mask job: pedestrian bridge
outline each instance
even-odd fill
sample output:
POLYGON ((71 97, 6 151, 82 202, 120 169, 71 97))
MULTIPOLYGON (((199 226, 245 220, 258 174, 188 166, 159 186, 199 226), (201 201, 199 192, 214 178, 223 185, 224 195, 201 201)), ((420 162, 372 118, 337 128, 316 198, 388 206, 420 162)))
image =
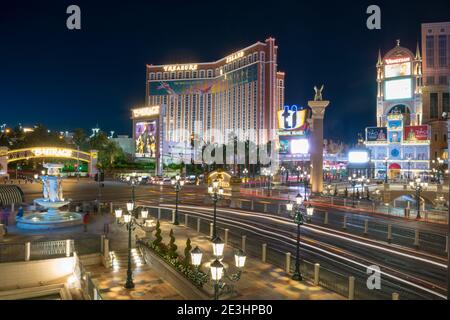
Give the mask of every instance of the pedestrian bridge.
MULTIPOLYGON (((427 203, 437 205, 442 202, 447 203, 449 200, 449 190, 448 185, 438 184, 440 185, 430 185, 422 190, 420 194, 421 199, 427 203)), ((384 202, 389 203, 401 197, 406 195, 410 196, 414 198, 417 192, 408 185, 404 184, 385 184, 380 190, 384 202)))
POLYGON ((0 175, 8 173, 8 164, 14 162, 32 159, 49 158, 70 159, 85 162, 89 164, 89 175, 95 174, 97 170, 96 168, 98 152, 94 150, 87 152, 68 148, 56 147, 47 147, 35 147, 12 150, 4 147, 0 147, 0 175))

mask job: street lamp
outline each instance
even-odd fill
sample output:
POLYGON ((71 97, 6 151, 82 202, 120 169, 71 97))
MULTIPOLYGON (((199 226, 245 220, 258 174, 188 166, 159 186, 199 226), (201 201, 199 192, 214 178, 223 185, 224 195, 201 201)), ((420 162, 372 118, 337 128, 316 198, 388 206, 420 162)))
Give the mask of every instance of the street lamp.
POLYGON ((304 216, 305 213, 309 222, 314 212, 314 208, 309 204, 306 208, 302 207, 303 200, 300 194, 296 196, 295 203, 288 203, 286 206, 291 215, 294 219, 294 221, 297 225, 297 232, 296 251, 296 255, 295 270, 292 279, 298 281, 302 281, 302 276, 300 270, 300 228, 303 224, 305 219, 304 216))
POLYGON ((355 208, 355 187, 358 179, 356 178, 356 174, 353 174, 352 177, 350 177, 348 178, 349 182, 351 185, 353 189, 352 202, 352 207, 355 208))
MULTIPOLYGON (((284 177, 285 177, 286 168, 283 166, 280 168, 281 174, 281 182, 282 182, 284 177)), ((284 182, 287 183, 287 181, 284 182)))
POLYGON ((385 170, 385 182, 387 185, 388 181, 388 157, 386 157, 384 158, 385 170))
MULTIPOLYGON (((224 265, 221 261, 223 257, 223 251, 224 245, 222 241, 221 246, 221 250, 222 251, 218 252, 216 247, 217 243, 213 243, 213 247, 214 261, 210 263, 209 267, 210 269, 210 279, 214 285, 214 299, 219 300, 220 295, 224 293, 229 293, 233 291, 233 286, 224 282, 223 278, 231 282, 236 282, 240 280, 242 273, 242 271, 245 266, 246 260, 246 256, 245 252, 240 249, 236 251, 234 257, 235 265, 239 272, 229 275, 224 265)), ((191 260, 193 265, 196 269, 199 273, 201 266, 201 262, 203 254, 201 250, 197 247, 191 251, 191 260)), ((221 242, 220 238, 216 241, 221 242)))
POLYGON ((213 235, 212 239, 216 238, 217 234, 216 227, 216 220, 217 204, 218 200, 222 197, 224 192, 223 188, 219 185, 219 180, 215 179, 208 188, 208 193, 210 193, 212 200, 214 204, 213 223, 213 235))
MULTIPOLYGON (((119 208, 115 210, 116 221, 118 225, 125 225, 128 232, 128 256, 127 277, 126 282, 124 286, 126 289, 130 289, 134 288, 133 277, 131 266, 131 239, 132 233, 135 229, 135 224, 141 227, 145 227, 145 223, 142 224, 138 222, 138 218, 135 211, 135 205, 134 201, 126 203, 127 210, 126 214, 119 208)), ((148 210, 141 210, 141 218, 145 221, 148 216, 148 210)))
POLYGON ((244 177, 245 182, 248 182, 248 169, 246 168, 245 167, 243 171, 244 177))
POLYGON ((428 187, 428 183, 422 182, 420 178, 416 178, 414 181, 410 182, 410 186, 416 193, 417 213, 416 219, 421 219, 420 212, 420 195, 422 191, 428 187))
MULTIPOLYGON (((365 192, 364 186, 365 184, 369 185, 370 183, 370 179, 365 178, 365 176, 362 176, 362 177, 358 179, 358 182, 362 183, 361 184, 361 190, 362 188, 361 194, 361 198, 364 198, 364 190, 365 192)), ((367 194, 369 194, 368 191, 367 194)))
POLYGON ((407 180, 408 184, 410 180, 411 166, 411 159, 409 156, 407 159, 408 167, 408 171, 407 180))
POLYGON ((174 187, 174 189, 176 193, 176 204, 175 212, 174 225, 179 225, 178 212, 179 193, 184 185, 184 181, 180 179, 182 178, 181 177, 178 173, 174 178, 171 179, 171 183, 174 187))

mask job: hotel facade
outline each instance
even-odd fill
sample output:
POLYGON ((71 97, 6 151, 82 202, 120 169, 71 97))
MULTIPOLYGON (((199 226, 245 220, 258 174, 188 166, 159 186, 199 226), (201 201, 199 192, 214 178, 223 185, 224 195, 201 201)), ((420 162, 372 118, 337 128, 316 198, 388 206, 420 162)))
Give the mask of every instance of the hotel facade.
MULTIPOLYGON (((212 62, 192 63, 178 63, 166 65, 146 65, 146 108, 159 106, 158 129, 153 131, 163 140, 156 145, 160 146, 160 151, 150 152, 151 157, 159 154, 165 158, 163 163, 169 163, 174 160, 190 162, 193 156, 191 143, 194 140, 201 145, 218 144, 227 144, 230 137, 227 132, 234 131, 240 141, 249 140, 256 144, 261 145, 276 139, 277 119, 277 111, 282 109, 284 102, 284 73, 278 71, 278 47, 272 37, 263 42, 259 42, 212 62)), ((141 124, 141 129, 135 126, 142 121, 133 114, 135 143, 142 131, 149 127, 141 124)), ((149 154, 141 151, 146 148, 142 147, 137 157, 144 157, 149 154)))

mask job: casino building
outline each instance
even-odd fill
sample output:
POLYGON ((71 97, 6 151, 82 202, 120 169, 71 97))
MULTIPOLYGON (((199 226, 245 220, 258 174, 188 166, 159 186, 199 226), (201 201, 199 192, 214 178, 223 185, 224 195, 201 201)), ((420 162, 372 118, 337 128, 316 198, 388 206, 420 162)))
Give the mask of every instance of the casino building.
POLYGON ((284 104, 284 73, 278 71, 278 47, 272 37, 262 42, 256 43, 213 62, 193 63, 181 63, 166 65, 146 65, 146 108, 158 106, 158 115, 154 114, 148 109, 143 111, 143 117, 138 116, 140 111, 133 111, 135 142, 143 131, 145 136, 137 144, 137 158, 163 156, 165 164, 180 158, 187 163, 192 159, 191 139, 195 139, 204 144, 228 144, 227 130, 237 130, 239 140, 250 140, 257 144, 264 144, 277 138, 274 131, 277 127, 277 112, 284 104), (151 136, 161 136, 162 143, 148 137, 147 132, 152 132, 151 136), (149 148, 145 147, 147 142, 153 145, 149 148), (154 121, 150 124, 145 124, 146 120, 154 121), (262 131, 260 129, 274 129, 262 131))
POLYGON ((387 174, 390 179, 405 179, 426 174, 430 168, 430 126, 423 123, 422 88, 422 60, 418 47, 414 55, 409 49, 400 46, 399 39, 397 45, 382 58, 379 52, 377 67, 377 127, 366 128, 365 146, 369 149, 371 162, 374 166, 374 178, 384 178, 387 174))

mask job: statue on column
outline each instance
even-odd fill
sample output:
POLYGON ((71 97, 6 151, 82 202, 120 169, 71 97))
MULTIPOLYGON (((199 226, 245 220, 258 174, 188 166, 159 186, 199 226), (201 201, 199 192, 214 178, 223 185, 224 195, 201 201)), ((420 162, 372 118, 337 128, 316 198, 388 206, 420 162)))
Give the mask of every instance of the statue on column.
POLYGON ((315 87, 314 85, 314 87, 315 92, 314 101, 323 101, 322 93, 324 88, 324 86, 323 84, 319 90, 316 85, 315 87))

